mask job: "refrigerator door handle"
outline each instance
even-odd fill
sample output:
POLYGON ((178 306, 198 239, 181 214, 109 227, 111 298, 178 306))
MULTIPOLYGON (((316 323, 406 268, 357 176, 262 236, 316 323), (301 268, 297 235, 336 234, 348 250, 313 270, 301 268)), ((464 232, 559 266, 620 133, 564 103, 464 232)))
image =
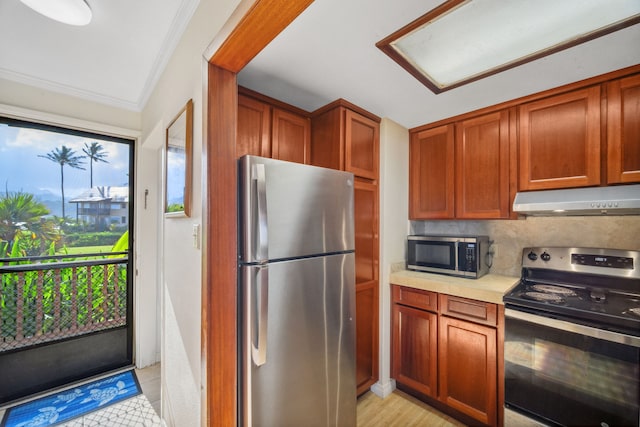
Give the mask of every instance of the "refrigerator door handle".
POLYGON ((260 366, 266 363, 267 339, 268 307, 268 267, 264 266, 259 268, 258 275, 258 279, 256 283, 257 287, 255 297, 256 298, 255 305, 257 312, 253 326, 257 332, 256 340, 252 339, 252 358, 255 365, 260 366), (255 342, 257 339, 257 347, 255 342))
POLYGON ((256 259, 263 262, 268 260, 268 231, 267 208, 266 185, 265 164, 253 164, 252 177, 256 182, 257 219, 257 238, 256 259))

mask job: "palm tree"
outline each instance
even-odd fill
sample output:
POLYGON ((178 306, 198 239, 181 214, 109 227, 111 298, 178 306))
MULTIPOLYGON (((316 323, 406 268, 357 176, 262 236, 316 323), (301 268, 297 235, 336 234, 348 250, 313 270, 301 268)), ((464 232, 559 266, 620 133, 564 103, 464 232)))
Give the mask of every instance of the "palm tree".
POLYGON ((107 154, 104 152, 104 148, 100 144, 96 142, 92 142, 89 146, 86 142, 82 151, 89 157, 90 161, 90 188, 93 188, 93 162, 102 162, 109 163, 106 159, 107 154))
POLYGON ((67 165, 70 167, 82 170, 86 170, 82 166, 84 156, 76 156, 76 153, 71 149, 63 145, 62 147, 53 150, 45 155, 39 155, 39 156, 47 159, 59 164, 60 166, 61 182, 62 204, 62 218, 65 219, 65 207, 64 184, 64 166, 67 165))
MULTIPOLYGON (((41 249, 45 247, 48 242, 54 241, 59 239, 59 234, 56 230, 53 221, 44 219, 44 216, 49 214, 48 208, 42 203, 37 201, 32 193, 16 192, 11 193, 5 189, 5 194, 0 196, 0 241, 7 241, 10 248, 16 236, 27 233, 32 236, 31 240, 39 239, 41 249)), ((0 253, 0 258, 4 255, 0 253)))

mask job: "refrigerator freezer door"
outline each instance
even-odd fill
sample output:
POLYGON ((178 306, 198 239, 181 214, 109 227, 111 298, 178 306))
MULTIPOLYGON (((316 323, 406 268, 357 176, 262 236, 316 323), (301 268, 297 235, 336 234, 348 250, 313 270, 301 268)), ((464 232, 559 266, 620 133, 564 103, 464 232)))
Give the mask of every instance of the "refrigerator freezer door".
POLYGON ((268 260, 286 259, 326 253, 354 250, 353 187, 353 175, 349 173, 295 163, 252 156, 245 156, 239 160, 240 187, 240 263, 259 263, 268 260))
POLYGON ((281 427, 290 426, 356 426, 354 254, 348 253, 333 255, 242 267, 243 315, 243 426, 281 427), (264 330, 267 335, 263 365, 257 365, 254 350, 264 330), (261 288, 265 285, 262 279, 264 270, 268 270, 267 293, 261 288), (266 297, 268 311, 259 309, 266 297))

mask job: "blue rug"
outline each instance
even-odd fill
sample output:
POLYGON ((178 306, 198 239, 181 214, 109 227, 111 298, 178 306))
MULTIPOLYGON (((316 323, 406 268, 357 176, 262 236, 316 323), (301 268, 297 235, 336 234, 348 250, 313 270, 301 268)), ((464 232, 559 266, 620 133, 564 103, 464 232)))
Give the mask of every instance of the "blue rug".
POLYGON ((135 396, 141 393, 140 386, 133 370, 117 374, 88 383, 74 388, 62 391, 7 409, 0 427, 27 427, 54 426, 84 415, 94 411, 135 396))

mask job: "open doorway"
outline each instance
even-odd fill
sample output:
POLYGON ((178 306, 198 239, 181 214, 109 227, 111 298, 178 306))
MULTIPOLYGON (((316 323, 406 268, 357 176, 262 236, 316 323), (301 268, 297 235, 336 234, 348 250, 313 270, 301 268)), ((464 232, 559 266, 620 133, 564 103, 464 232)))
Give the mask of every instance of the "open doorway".
POLYGON ((0 378, 0 405, 76 381, 132 365, 133 361, 133 267, 133 203, 134 141, 100 134, 8 118, 0 117, 0 181, 3 187, 0 193, 0 378))

